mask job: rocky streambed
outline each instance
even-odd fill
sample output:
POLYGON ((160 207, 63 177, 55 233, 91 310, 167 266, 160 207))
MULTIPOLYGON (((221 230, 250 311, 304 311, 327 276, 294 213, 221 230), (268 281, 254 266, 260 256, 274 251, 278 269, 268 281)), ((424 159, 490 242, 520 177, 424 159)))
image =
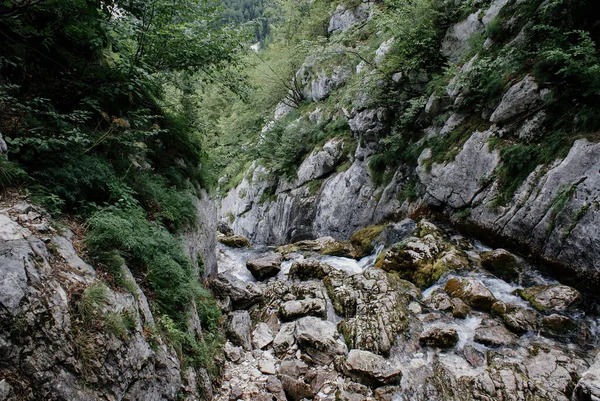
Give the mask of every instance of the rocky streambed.
POLYGON ((524 260, 502 249, 489 249, 475 241, 425 221, 404 220, 398 223, 364 229, 354 235, 350 241, 340 242, 327 237, 275 248, 250 246, 222 225, 221 244, 218 249, 219 275, 211 284, 227 317, 227 335, 224 383, 217 396, 217 400, 393 400, 398 401, 441 400, 599 400, 600 393, 600 361, 596 361, 598 318, 578 291, 542 275, 524 260))

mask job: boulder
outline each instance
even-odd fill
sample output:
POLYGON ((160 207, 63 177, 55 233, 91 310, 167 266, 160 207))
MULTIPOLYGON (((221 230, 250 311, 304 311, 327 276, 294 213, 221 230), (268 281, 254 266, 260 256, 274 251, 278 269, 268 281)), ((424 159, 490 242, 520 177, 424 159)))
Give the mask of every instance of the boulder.
POLYGON ((307 373, 308 369, 308 365, 302 361, 297 359, 293 359, 291 360, 285 360, 281 362, 279 371, 281 375, 286 375, 292 377, 298 377, 307 373))
POLYGON ((341 4, 337 6, 329 22, 327 31, 329 33, 333 33, 337 31, 344 31, 357 22, 365 20, 368 16, 368 12, 369 4, 361 3, 356 9, 352 10, 341 4))
POLYGON ((497 250, 481 253, 481 263, 482 267, 498 277, 506 281, 511 281, 517 279, 520 272, 520 268, 514 255, 503 249, 495 249, 497 250))
POLYGON ((294 345, 296 341, 295 336, 296 326, 296 322, 282 324, 279 331, 275 337, 273 341, 273 348, 276 354, 281 355, 286 353, 294 345))
POLYGON ((314 260, 301 260, 292 264, 289 271, 289 278, 293 280, 307 280, 322 279, 330 273, 332 269, 332 267, 324 263, 319 262, 314 260))
POLYGON ((479 327, 475 330, 474 341, 487 346, 497 347, 515 344, 517 339, 515 335, 509 331, 502 325, 494 323, 490 323, 479 327))
POLYGON ((394 384, 398 384, 401 378, 401 369, 388 360, 380 356, 367 351, 354 349, 349 352, 344 365, 344 370, 346 374, 364 384, 371 386, 380 386, 394 384))
POLYGON ((458 343, 459 337, 457 332, 455 328, 439 327, 431 327, 421 334, 419 341, 422 346, 429 346, 441 348, 452 348, 458 343))
POLYGON ((295 401, 300 401, 304 399, 312 399, 316 394, 309 385, 304 382, 301 378, 287 376, 286 374, 281 377, 282 386, 288 400, 295 401))
POLYGON ((282 260, 282 254, 278 253, 269 253, 271 254, 264 255, 257 258, 248 260, 245 264, 255 278, 261 281, 275 276, 279 273, 282 260))
POLYGON ((251 327, 252 323, 248 311, 234 311, 229 319, 227 330, 228 334, 228 337, 233 344, 241 346, 248 351, 252 350, 251 335, 251 327))
POLYGON ((228 224, 223 221, 219 221, 217 225, 217 232, 222 234, 225 236, 231 237, 235 235, 234 231, 230 228, 228 224))
POLYGON ((463 301, 459 298, 453 298, 452 301, 452 313, 453 317, 463 319, 465 319, 470 311, 470 307, 463 301))
POLYGON ((547 337, 559 338, 562 337, 567 336, 572 333, 578 326, 577 322, 570 318, 569 317, 556 314, 550 314, 552 315, 542 317, 540 324, 541 330, 541 334, 547 337))
POLYGON ((230 298, 233 309, 245 309, 257 303, 262 299, 263 291, 261 287, 255 283, 249 282, 245 282, 241 280, 229 273, 221 273, 218 277, 210 282, 211 287, 218 298, 223 299, 230 298))
POLYGON ((536 309, 543 312, 563 312, 578 305, 581 301, 581 294, 575 289, 568 286, 557 284, 558 285, 540 286, 536 286, 517 291, 519 296, 527 301, 536 309))
POLYGON ((273 342, 274 338, 273 334, 269 326, 265 323, 261 322, 262 323, 257 324, 252 334, 252 343, 255 349, 262 349, 266 347, 273 342))
POLYGON ((335 324, 315 317, 305 317, 296 321, 296 338, 299 345, 315 362, 324 365, 331 363, 336 355, 343 355, 348 352, 345 344, 338 340, 338 335, 335 324))
POLYGON ((500 317, 508 329, 517 334, 524 334, 524 333, 537 330, 537 321, 538 315, 535 311, 518 306, 504 303, 505 302, 498 301, 492 305, 492 315, 500 317))
POLYGON ((576 386, 573 395, 574 393, 573 401, 600 401, 600 355, 595 358, 594 363, 590 366, 588 370, 584 372, 576 386))
POLYGON ((490 291, 479 281, 473 278, 450 278, 445 286, 445 290, 448 295, 462 299, 466 303, 474 309, 484 311, 490 311, 492 306, 496 301, 496 299, 490 291))
POLYGON ((491 123, 504 123, 532 109, 541 103, 541 99, 539 87, 532 76, 527 75, 518 83, 512 86, 504 95, 500 103, 489 119, 491 123))
POLYGON ((441 53, 452 62, 457 62, 470 50, 469 39, 474 33, 484 31, 484 26, 480 20, 482 10, 478 10, 478 11, 470 15, 464 20, 452 26, 447 32, 442 42, 441 53))
POLYGON ((219 242, 229 247, 234 248, 242 248, 246 247, 250 248, 251 245, 248 239, 243 236, 239 235, 233 235, 229 236, 221 235, 218 238, 219 242))
POLYGON ((289 321, 297 319, 304 316, 309 316, 326 317, 327 313, 326 308, 326 302, 322 299, 310 298, 312 299, 294 300, 285 302, 280 306, 279 313, 280 318, 284 321, 289 321))

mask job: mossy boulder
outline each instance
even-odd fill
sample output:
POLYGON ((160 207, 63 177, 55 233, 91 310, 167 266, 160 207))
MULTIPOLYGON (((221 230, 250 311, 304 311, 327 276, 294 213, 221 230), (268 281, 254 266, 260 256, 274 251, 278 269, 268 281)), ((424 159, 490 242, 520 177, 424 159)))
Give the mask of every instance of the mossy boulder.
POLYGON ((541 334, 547 337, 558 338, 567 336, 573 333, 573 332, 578 326, 577 322, 572 319, 568 317, 557 314, 551 314, 551 315, 543 317, 540 324, 541 328, 541 334))
POLYGON ((562 312, 575 307, 581 302, 581 294, 575 289, 571 287, 559 284, 554 285, 542 286, 536 286, 517 291, 517 294, 522 298, 527 301, 536 309, 542 312, 562 312))
POLYGON ((355 249, 355 258, 361 258, 370 255, 373 251, 375 247, 375 242, 387 225, 374 225, 368 227, 357 230, 350 238, 350 243, 355 249))
POLYGON ((249 240, 243 236, 239 235, 235 235, 225 236, 224 235, 218 237, 219 242, 229 247, 236 248, 245 248, 243 247, 252 248, 251 244, 249 240))
POLYGON ((458 278, 452 277, 446 284, 444 289, 449 296, 462 299, 462 300, 474 309, 482 311, 489 312, 494 304, 497 300, 488 288, 483 285, 480 281, 472 278, 458 278))
POLYGON ((330 241, 325 244, 320 251, 321 254, 325 255, 342 257, 355 258, 357 253, 356 248, 348 241, 330 241))
POLYGON ((396 272, 400 277, 413 283, 422 288, 426 288, 438 281, 441 276, 449 270, 468 269, 469 263, 464 253, 439 236, 435 236, 431 233, 427 233, 422 238, 416 237, 410 237, 381 254, 376 262, 375 266, 389 272, 396 272))
POLYGON ((510 281, 518 279, 521 269, 515 256, 509 252, 503 249, 495 249, 497 250, 481 253, 481 263, 482 267, 503 280, 510 281))
POLYGON ((332 267, 326 264, 313 260, 301 260, 303 261, 294 262, 291 267, 289 273, 289 278, 303 281, 310 280, 318 279, 320 280, 324 278, 332 271, 332 267))

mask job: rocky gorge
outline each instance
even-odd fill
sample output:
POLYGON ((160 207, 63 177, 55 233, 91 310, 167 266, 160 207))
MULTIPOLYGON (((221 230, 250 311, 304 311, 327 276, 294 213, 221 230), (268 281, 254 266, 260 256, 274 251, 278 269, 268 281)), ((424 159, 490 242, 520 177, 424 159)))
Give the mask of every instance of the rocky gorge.
MULTIPOLYGON (((600 401, 600 263, 599 197, 600 193, 600 147, 596 125, 600 87, 596 42, 600 39, 600 23, 586 0, 350 0, 346 1, 312 0, 301 6, 262 11, 279 15, 289 36, 273 36, 253 46, 249 59, 257 57, 263 90, 279 95, 272 106, 262 107, 263 92, 247 110, 212 86, 240 66, 232 64, 223 75, 203 79, 172 74, 161 80, 183 81, 184 90, 168 82, 162 90, 181 101, 159 105, 189 115, 205 106, 210 117, 181 121, 168 137, 141 143, 170 131, 162 126, 169 118, 140 117, 152 127, 132 134, 128 120, 101 114, 109 132, 74 152, 83 164, 55 162, 41 176, 49 187, 54 176, 66 199, 36 186, 40 179, 25 180, 24 188, 5 190, 3 179, 11 148, 16 152, 22 144, 0 136, 0 401, 42 400, 395 401, 600 401), (190 127, 208 131, 180 144, 190 127), (281 52, 265 56, 262 43, 281 52), (194 84, 206 91, 192 100, 194 84), (108 161, 87 154, 101 149, 108 161), (307 26, 310 34, 290 43, 307 26), (210 152, 217 171, 210 171, 210 152), (123 160, 112 160, 125 148, 123 160)), ((125 98, 133 104, 133 89, 125 98)))
POLYGON ((598 316, 583 305, 581 292, 541 274, 526 261, 503 249, 491 249, 478 242, 424 220, 418 222, 408 219, 371 230, 362 244, 374 253, 357 260, 349 256, 362 252, 350 243, 342 244, 330 237, 308 240, 275 248, 232 248, 222 245, 218 247, 219 275, 212 285, 224 311, 228 313, 225 374, 225 384, 216 399, 221 400, 528 400, 591 400, 597 397, 594 354, 597 347, 598 316))

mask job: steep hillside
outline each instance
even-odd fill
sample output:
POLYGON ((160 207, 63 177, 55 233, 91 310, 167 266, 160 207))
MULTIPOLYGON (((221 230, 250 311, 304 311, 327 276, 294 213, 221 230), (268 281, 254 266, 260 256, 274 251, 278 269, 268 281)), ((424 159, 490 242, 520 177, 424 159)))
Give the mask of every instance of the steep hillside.
POLYGON ((243 172, 243 181, 224 196, 219 212, 222 219, 230 222, 234 230, 258 243, 277 244, 327 235, 346 240, 356 229, 404 215, 440 213, 455 224, 484 236, 489 241, 507 244, 550 263, 556 273, 563 267, 581 283, 597 282, 599 275, 595 256, 600 252, 600 238, 595 227, 598 216, 599 146, 596 142, 600 123, 597 105, 600 93, 597 20, 592 15, 592 2, 563 0, 522 2, 513 0, 445 2, 422 0, 411 2, 398 1, 332 5, 326 35, 312 41, 306 57, 294 75, 290 89, 256 140, 259 159, 243 172))

